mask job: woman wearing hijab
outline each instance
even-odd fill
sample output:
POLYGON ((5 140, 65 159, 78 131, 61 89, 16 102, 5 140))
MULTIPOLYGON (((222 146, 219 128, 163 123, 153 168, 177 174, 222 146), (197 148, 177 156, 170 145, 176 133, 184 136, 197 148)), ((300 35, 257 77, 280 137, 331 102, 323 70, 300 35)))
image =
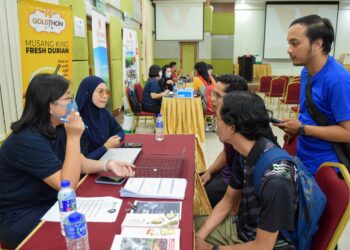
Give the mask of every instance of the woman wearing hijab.
POLYGON ((97 160, 110 148, 114 148, 118 147, 125 136, 123 129, 117 122, 110 112, 106 109, 109 93, 105 81, 99 77, 95 76, 89 76, 82 81, 77 92, 76 100, 81 117, 88 128, 83 135, 84 139, 86 139, 88 144, 87 151, 82 153, 88 158, 97 160))

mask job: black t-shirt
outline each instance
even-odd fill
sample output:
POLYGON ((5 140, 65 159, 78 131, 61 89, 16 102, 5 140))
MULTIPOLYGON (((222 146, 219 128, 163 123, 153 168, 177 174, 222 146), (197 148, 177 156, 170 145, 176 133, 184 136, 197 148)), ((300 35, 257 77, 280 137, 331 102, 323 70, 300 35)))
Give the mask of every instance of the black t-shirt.
POLYGON ((49 208, 57 200, 57 191, 42 181, 61 169, 62 165, 62 161, 57 157, 53 140, 44 136, 37 132, 28 129, 24 129, 18 133, 12 133, 3 144, 0 150, 0 215, 15 211, 35 210, 36 207, 41 209, 45 207, 49 208))
MULTIPOLYGON (((275 232, 281 229, 294 230, 294 216, 296 211, 297 205, 296 184, 294 178, 294 172, 295 166, 288 161, 281 161, 274 164, 266 170, 261 181, 260 194, 256 195, 253 179, 253 174, 255 169, 255 165, 262 153, 276 145, 266 139, 261 139, 257 141, 246 159, 241 159, 242 165, 233 165, 233 173, 229 184, 233 189, 242 189, 242 198, 238 214, 237 228, 238 236, 243 242, 251 241, 256 238, 256 227, 269 232, 275 232)), ((279 234, 276 244, 285 244, 283 236, 279 234)))

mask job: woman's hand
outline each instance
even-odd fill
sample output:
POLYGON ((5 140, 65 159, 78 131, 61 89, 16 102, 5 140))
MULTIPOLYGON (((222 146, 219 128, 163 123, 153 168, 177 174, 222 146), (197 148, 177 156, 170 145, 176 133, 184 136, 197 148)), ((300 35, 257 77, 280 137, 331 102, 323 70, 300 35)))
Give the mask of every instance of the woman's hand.
POLYGON ((121 138, 119 136, 115 135, 116 136, 111 136, 106 142, 105 144, 104 144, 107 150, 110 148, 115 148, 119 146, 120 146, 121 138))
POLYGON ((75 112, 73 109, 70 114, 67 117, 67 121, 64 125, 66 131, 67 137, 73 138, 76 137, 80 138, 84 130, 84 124, 80 115, 79 112, 75 112))
POLYGON ((135 171, 132 169, 136 167, 135 166, 126 162, 122 161, 111 160, 107 162, 107 166, 106 166, 108 171, 112 171, 116 176, 121 177, 126 177, 135 176, 135 171))
POLYGON ((203 239, 201 238, 197 235, 195 235, 195 249, 198 250, 208 250, 212 249, 212 246, 203 239))
POLYGON ((168 89, 166 90, 163 92, 162 91, 163 95, 163 96, 167 96, 168 95, 170 91, 168 89))
POLYGON ((171 85, 175 84, 174 83, 170 78, 169 80, 167 80, 166 84, 171 85))

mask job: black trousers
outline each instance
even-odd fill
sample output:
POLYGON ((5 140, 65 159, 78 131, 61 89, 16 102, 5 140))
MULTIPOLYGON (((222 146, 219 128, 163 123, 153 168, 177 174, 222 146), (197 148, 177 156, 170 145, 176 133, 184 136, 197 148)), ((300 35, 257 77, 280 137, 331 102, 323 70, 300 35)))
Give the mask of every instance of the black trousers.
POLYGON ((225 183, 222 174, 221 176, 221 171, 218 171, 218 172, 211 176, 211 178, 209 182, 205 184, 205 189, 207 193, 208 197, 212 207, 214 208, 216 205, 223 197, 226 192, 226 191, 228 184, 225 183))
POLYGON ((160 112, 161 106, 159 105, 149 105, 142 103, 142 107, 143 111, 149 112, 157 114, 161 113, 160 112))

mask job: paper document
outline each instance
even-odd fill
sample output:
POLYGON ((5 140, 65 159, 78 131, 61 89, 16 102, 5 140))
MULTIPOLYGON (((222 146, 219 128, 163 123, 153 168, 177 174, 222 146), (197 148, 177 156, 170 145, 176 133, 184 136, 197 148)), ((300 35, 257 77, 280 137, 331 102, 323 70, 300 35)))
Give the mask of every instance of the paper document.
MULTIPOLYGON (((107 197, 76 197, 77 203, 77 212, 84 214, 87 222, 115 222, 121 206, 122 204, 122 200, 114 197, 107 196, 107 197)), ((43 221, 48 221, 59 222, 60 218, 58 202, 56 202, 50 209, 42 218, 43 221)))
POLYGON ((187 182, 186 179, 178 178, 129 178, 124 187, 120 191, 120 197, 128 197, 151 198, 176 199, 184 199, 187 182))
POLYGON ((129 162, 127 163, 133 164, 138 156, 142 149, 143 148, 111 148, 113 149, 109 149, 100 159, 101 160, 111 160, 109 159, 115 160, 129 162))

